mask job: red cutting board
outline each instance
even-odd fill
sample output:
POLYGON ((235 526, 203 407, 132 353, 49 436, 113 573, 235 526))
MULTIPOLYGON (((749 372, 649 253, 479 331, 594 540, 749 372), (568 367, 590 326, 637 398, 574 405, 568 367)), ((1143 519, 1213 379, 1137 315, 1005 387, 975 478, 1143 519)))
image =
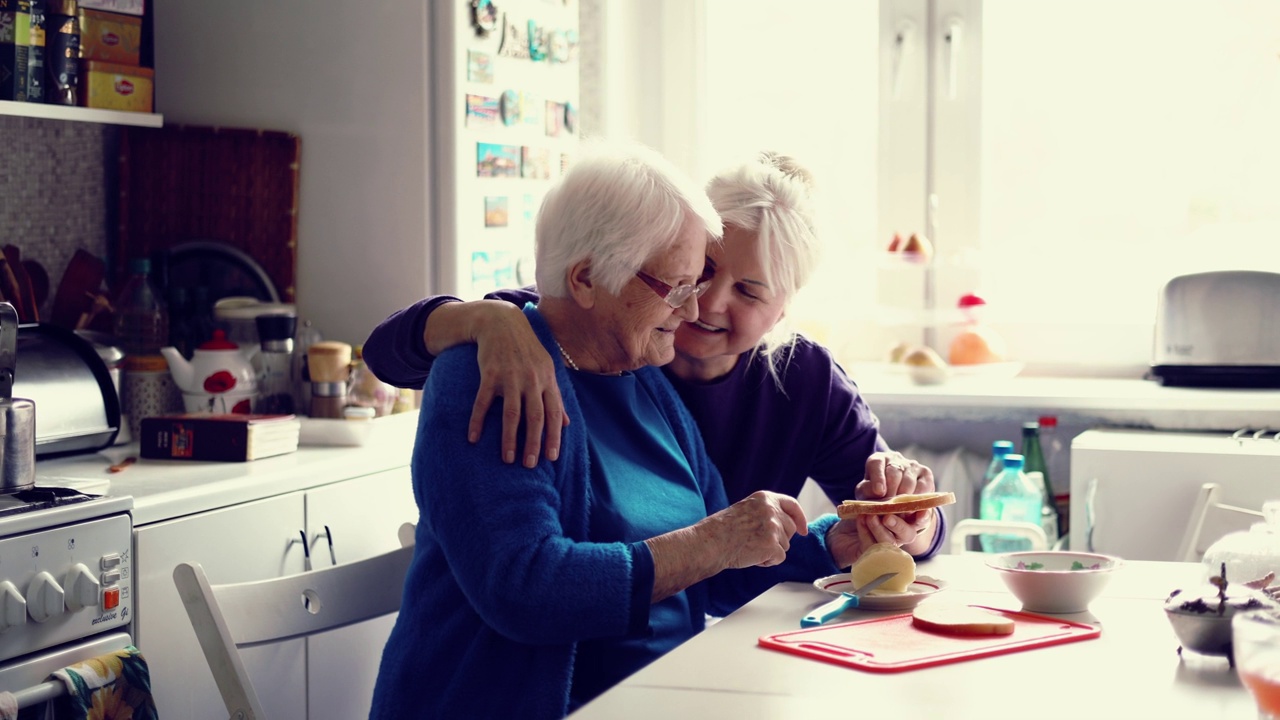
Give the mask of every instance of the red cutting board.
POLYGON ((973 605, 977 608, 993 611, 1015 621, 1013 634, 997 636, 961 636, 936 633, 913 627, 910 613, 762 636, 758 642, 762 647, 867 671, 884 673, 905 671, 1095 638, 1101 634, 1101 628, 1037 614, 973 605))

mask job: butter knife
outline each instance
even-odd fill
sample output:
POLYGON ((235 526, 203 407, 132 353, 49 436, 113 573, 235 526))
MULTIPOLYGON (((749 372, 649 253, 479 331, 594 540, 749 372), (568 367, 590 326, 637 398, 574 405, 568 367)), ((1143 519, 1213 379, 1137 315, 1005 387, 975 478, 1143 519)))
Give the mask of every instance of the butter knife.
POLYGON ((849 592, 844 592, 837 598, 816 608, 801 619, 801 628, 819 626, 843 613, 847 609, 859 607, 860 598, 897 575, 896 571, 884 574, 849 592))

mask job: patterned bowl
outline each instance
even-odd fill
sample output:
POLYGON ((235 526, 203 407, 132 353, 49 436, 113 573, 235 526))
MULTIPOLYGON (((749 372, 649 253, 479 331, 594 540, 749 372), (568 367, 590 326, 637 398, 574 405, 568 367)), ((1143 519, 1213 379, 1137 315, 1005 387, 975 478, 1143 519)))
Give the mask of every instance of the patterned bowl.
POLYGON ((1090 602, 1098 596, 1109 580, 1112 572, 1124 563, 1120 558, 1101 554, 1069 551, 1031 551, 999 554, 989 559, 986 564, 996 570, 1007 587, 1022 603, 1025 611, 1059 614, 1085 612, 1090 602))

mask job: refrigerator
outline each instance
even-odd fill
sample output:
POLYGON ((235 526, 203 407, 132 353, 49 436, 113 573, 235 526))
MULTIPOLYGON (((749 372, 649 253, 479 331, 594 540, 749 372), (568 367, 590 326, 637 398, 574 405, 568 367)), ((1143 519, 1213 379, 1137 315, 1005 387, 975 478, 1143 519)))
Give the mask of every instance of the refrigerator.
POLYGON ((578 0, 455 0, 430 3, 428 11, 434 70, 428 91, 431 114, 429 138, 436 192, 432 196, 432 239, 436 254, 439 290, 471 300, 495 289, 534 283, 534 225, 543 196, 569 165, 578 142, 579 72, 580 55, 578 0))
MULTIPOLYGON (((1116 555, 1131 560, 1174 561, 1187 530, 1202 483, 1216 483, 1220 487, 1217 502, 1259 511, 1267 500, 1280 500, 1280 431, 1244 428, 1233 432, 1188 432, 1149 430, 1095 429, 1079 434, 1071 444, 1071 515, 1070 548, 1116 555)), ((1201 545, 1259 521, 1243 516, 1222 515, 1206 516, 1201 545)))

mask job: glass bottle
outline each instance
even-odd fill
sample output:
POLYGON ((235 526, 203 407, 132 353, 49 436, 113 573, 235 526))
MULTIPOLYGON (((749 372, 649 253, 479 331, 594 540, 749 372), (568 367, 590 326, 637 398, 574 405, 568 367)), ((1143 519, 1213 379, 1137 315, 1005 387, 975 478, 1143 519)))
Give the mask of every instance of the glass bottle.
POLYGON ((1044 453, 1046 468, 1052 469, 1060 481, 1054 492, 1054 501, 1058 515, 1060 535, 1065 535, 1069 533, 1070 490, 1069 476, 1063 474, 1064 467, 1069 469, 1069 457, 1064 455, 1066 448, 1062 437, 1058 432, 1058 420, 1056 416, 1045 415, 1039 418, 1041 447, 1044 453), (1061 481, 1064 476, 1068 478, 1065 482, 1061 481))
MULTIPOLYGON (((1041 521, 1041 509, 1043 505, 1043 493, 1034 486, 1023 471, 1023 456, 1016 454, 1007 454, 1004 458, 1005 469, 982 491, 980 519, 1007 522, 1027 522, 1039 525, 1041 521)), ((1031 550, 1031 541, 1023 537, 992 533, 979 535, 982 551, 990 553, 1000 553, 1031 550)))
POLYGON ((374 408, 376 417, 381 417, 390 414, 397 398, 397 389, 380 380, 363 361, 363 347, 358 345, 354 347, 351 375, 351 389, 348 401, 353 405, 374 408))
POLYGON ((122 385, 123 413, 127 415, 130 437, 136 438, 143 417, 158 415, 176 409, 179 404, 179 394, 159 349, 169 343, 169 323, 167 309, 162 296, 154 286, 150 276, 151 264, 148 258, 133 258, 129 264, 130 275, 115 298, 115 318, 114 333, 125 355, 122 385))
POLYGON ((256 316, 255 321, 261 351, 258 357, 261 364, 259 390, 256 412, 267 414, 292 414, 296 412, 294 393, 295 379, 294 374, 294 349, 296 326, 296 316, 289 313, 269 313, 256 316))
MULTIPOLYGON (((1028 474, 1033 473, 1040 473, 1042 478, 1042 490, 1044 508, 1042 516, 1052 513, 1055 531, 1057 526, 1057 513, 1055 496, 1041 441, 1039 422, 1025 422, 1022 427, 1022 442, 1021 453, 1024 458, 1024 472, 1028 474)), ((1057 539, 1056 533, 1047 538, 1051 546, 1057 539)))

